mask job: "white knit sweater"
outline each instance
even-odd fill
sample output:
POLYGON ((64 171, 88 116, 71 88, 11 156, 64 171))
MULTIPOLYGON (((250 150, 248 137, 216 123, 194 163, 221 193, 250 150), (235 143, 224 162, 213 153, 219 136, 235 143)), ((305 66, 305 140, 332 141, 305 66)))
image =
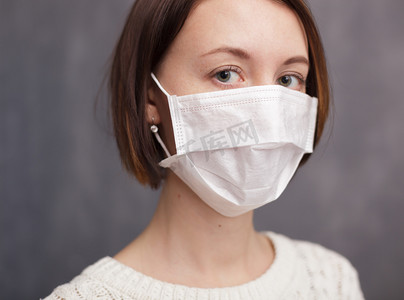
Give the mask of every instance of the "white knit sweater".
POLYGON ((357 273, 347 259, 338 254, 319 245, 303 241, 292 240, 282 235, 271 232, 266 232, 272 241, 275 249, 275 257, 273 263, 267 271, 258 278, 245 284, 226 288, 194 288, 160 281, 140 273, 110 257, 103 258, 86 269, 69 283, 59 286, 45 300, 95 299, 99 300, 138 299, 190 299, 201 300, 276 299, 308 299, 313 300, 332 299, 355 300, 364 299, 360 286, 357 273))

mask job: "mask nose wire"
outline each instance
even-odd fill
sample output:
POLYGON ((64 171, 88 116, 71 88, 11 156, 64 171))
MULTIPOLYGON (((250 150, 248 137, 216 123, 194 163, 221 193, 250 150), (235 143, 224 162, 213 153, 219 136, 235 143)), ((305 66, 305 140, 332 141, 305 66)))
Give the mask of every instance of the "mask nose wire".
MULTIPOLYGON (((158 128, 154 123, 154 117, 153 119, 153 124, 150 129, 151 129, 157 140, 163 149, 167 156, 167 158, 172 156, 171 155, 168 150, 166 146, 162 140, 158 132, 158 128)), ((169 98, 170 96, 167 92, 162 86, 156 77, 152 72, 151 75, 152 78, 163 93, 169 98)))

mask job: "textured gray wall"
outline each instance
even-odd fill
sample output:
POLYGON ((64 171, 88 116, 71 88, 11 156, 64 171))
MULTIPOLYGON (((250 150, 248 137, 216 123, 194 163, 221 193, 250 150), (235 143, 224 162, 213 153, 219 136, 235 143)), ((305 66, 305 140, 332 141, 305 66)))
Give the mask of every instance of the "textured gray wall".
MULTIPOLYGON (((50 293, 54 287, 71 279, 87 265, 106 255, 113 255, 140 232, 152 215, 159 194, 142 187, 122 171, 116 148, 105 118, 105 92, 101 97, 95 117, 94 100, 106 70, 108 60, 132 1, 80 0, 59 1, 49 0, 0 0, 0 100, 0 299, 37 299, 50 293)), ((334 91, 336 112, 334 128, 328 143, 324 139, 309 163, 300 171, 281 198, 256 212, 256 228, 278 231, 296 238, 314 241, 336 250, 348 257, 359 271, 366 299, 404 299, 404 259, 404 159, 403 92, 404 46, 404 2, 400 0, 341 0, 337 1, 311 0, 310 4, 317 18, 326 48, 334 91)))

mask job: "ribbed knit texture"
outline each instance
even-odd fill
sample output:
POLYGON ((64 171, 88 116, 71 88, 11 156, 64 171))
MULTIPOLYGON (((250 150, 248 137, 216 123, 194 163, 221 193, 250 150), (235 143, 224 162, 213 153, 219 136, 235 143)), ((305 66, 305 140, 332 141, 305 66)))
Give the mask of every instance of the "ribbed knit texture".
POLYGON ((242 285, 224 288, 194 288, 160 281, 140 273, 110 257, 105 257, 87 268, 69 283, 57 287, 45 300, 78 299, 116 300, 121 299, 164 299, 211 300, 266 299, 306 299, 315 300, 330 299, 357 300, 364 299, 360 286, 357 273, 347 259, 340 255, 319 245, 303 241, 292 240, 282 235, 271 232, 266 232, 275 247, 275 259, 269 269, 258 278, 242 285))

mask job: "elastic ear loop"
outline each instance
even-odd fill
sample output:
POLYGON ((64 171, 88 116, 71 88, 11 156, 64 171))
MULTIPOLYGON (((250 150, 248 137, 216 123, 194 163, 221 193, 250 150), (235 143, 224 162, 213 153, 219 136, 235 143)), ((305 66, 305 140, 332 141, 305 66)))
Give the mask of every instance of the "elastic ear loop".
MULTIPOLYGON (((153 124, 150 129, 154 134, 157 140, 160 144, 168 157, 170 157, 171 156, 163 141, 158 133, 158 128, 155 124, 154 126, 154 117, 152 117, 153 124)), ((151 73, 151 76, 152 78, 156 84, 165 95, 166 95, 168 99, 170 96, 168 93, 162 86, 154 74, 155 73, 151 73)))
POLYGON ((170 94, 163 88, 161 84, 158 80, 154 74, 155 73, 151 73, 151 76, 152 78, 163 93, 168 97, 170 97, 170 94))
MULTIPOLYGON (((157 140, 160 144, 165 152, 168 158, 169 157, 171 156, 169 152, 161 138, 159 134, 158 133, 158 127, 156 125, 152 125, 150 128, 151 130, 154 134, 157 140)), ((154 122, 154 118, 153 116, 153 120, 154 122)))

